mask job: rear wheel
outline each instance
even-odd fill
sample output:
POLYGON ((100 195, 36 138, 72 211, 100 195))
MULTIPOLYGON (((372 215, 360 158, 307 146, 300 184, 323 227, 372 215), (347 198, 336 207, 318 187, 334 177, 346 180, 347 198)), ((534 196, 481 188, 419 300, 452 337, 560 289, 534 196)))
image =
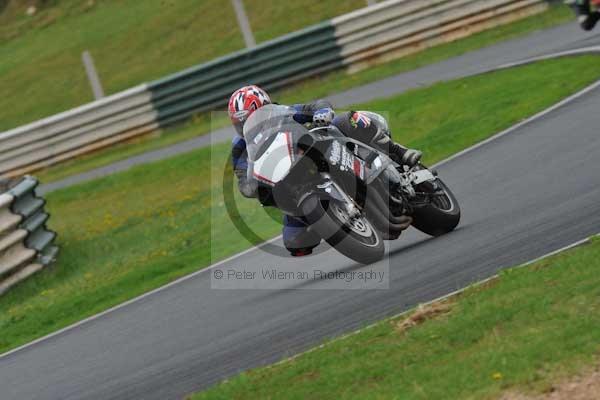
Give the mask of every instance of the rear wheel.
POLYGON ((362 264, 369 264, 382 259, 384 255, 384 245, 381 233, 376 230, 368 219, 361 214, 351 218, 344 204, 336 200, 324 201, 313 195, 302 203, 302 210, 310 224, 311 228, 316 232, 333 247, 342 254, 362 264))
POLYGON ((430 205, 416 209, 413 215, 413 221, 412 225, 416 228, 425 233, 434 236, 439 236, 445 234, 454 230, 460 221, 461 213, 458 202, 449 188, 438 178, 436 182, 440 190, 435 192, 430 205))

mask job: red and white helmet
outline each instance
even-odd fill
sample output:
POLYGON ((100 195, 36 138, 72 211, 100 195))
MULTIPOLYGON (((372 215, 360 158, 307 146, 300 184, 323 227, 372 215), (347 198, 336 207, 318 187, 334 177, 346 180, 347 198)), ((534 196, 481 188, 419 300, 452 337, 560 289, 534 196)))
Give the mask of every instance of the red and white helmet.
POLYGON ((259 108, 267 104, 272 103, 267 93, 259 87, 255 85, 248 85, 237 90, 231 95, 228 106, 228 110, 230 118, 238 134, 242 136, 243 125, 250 115, 259 108))

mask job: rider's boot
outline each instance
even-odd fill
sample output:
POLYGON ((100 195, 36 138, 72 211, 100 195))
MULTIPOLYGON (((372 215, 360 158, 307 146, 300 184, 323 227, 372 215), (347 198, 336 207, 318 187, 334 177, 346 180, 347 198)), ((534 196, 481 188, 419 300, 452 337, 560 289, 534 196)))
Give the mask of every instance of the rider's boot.
POLYGON ((390 157, 396 161, 397 163, 411 167, 415 166, 422 158, 422 152, 418 150, 406 148, 399 144, 390 141, 389 149, 390 157))
POLYGON ((292 217, 284 214, 283 225, 283 243, 293 257, 300 257, 310 255, 315 247, 319 245, 321 239, 317 234, 310 230, 305 220, 301 218, 292 217))
POLYGON ((411 167, 417 164, 420 160, 422 156, 422 151, 407 148, 393 141, 390 136, 381 132, 374 137, 373 142, 397 163, 411 167))

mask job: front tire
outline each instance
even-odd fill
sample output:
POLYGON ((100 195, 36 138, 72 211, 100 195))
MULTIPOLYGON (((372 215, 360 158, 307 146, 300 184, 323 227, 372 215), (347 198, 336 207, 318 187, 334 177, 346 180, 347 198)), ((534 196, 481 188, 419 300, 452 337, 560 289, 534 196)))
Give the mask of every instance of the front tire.
POLYGON ((383 239, 380 232, 375 229, 368 219, 361 215, 355 218, 350 219, 344 209, 343 205, 335 200, 325 201, 316 196, 311 196, 303 202, 301 208, 312 229, 317 233, 335 249, 342 254, 362 264, 370 264, 383 258, 385 249, 383 239))
POLYGON ((458 202, 449 188, 438 178, 436 182, 440 188, 444 192, 443 196, 436 197, 434 201, 429 205, 418 209, 413 213, 413 221, 412 225, 419 230, 431 236, 439 236, 453 231, 460 222, 461 212, 458 202))

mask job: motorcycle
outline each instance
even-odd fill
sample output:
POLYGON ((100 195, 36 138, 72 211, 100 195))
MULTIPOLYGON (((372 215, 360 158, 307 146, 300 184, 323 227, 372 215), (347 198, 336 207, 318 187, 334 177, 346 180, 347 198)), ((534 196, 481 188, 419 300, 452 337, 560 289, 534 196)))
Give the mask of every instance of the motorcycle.
MULTIPOLYGON (((398 164, 380 150, 345 135, 335 126, 310 128, 296 123, 290 110, 283 106, 269 105, 256 110, 246 123, 244 130, 249 162, 248 172, 258 183, 258 199, 265 206, 275 206, 290 216, 303 217, 309 224, 308 229, 314 231, 340 253, 362 264, 369 264, 384 258, 384 240, 394 240, 410 225, 429 235, 438 236, 453 231, 460 221, 460 208, 454 195, 437 174, 420 163, 412 167, 398 164)), ((384 118, 375 114, 386 125, 384 118)))

